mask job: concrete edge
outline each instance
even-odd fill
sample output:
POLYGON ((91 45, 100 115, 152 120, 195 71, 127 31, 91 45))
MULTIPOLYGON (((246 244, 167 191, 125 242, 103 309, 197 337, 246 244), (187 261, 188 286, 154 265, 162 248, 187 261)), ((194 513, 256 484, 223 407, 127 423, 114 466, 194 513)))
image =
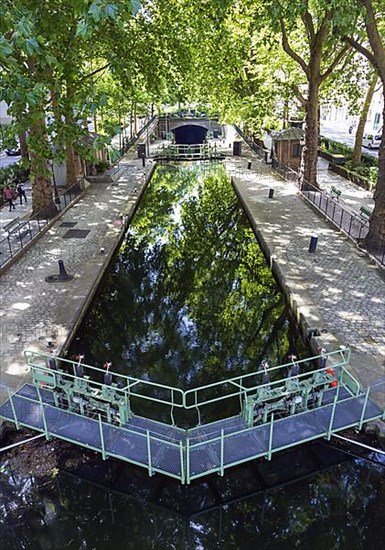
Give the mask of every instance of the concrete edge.
POLYGON ((115 246, 110 250, 106 257, 102 267, 86 297, 75 312, 71 322, 67 337, 57 350, 57 356, 65 356, 76 332, 79 328, 92 302, 104 276, 108 269, 118 248, 120 247, 125 233, 139 206, 143 195, 152 177, 158 163, 154 163, 146 176, 145 182, 137 196, 137 198, 133 208, 129 215, 125 216, 124 222, 115 246))

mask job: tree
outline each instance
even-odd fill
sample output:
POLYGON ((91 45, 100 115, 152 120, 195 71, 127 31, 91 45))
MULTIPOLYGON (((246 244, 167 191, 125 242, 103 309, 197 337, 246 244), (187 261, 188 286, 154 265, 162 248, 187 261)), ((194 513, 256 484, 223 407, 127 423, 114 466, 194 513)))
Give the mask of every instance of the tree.
POLYGON ((356 133, 352 159, 352 165, 356 166, 360 163, 361 159, 362 142, 366 123, 369 110, 371 103, 375 90, 378 79, 377 72, 372 78, 366 91, 365 97, 362 106, 356 133))
POLYGON ((305 141, 302 152, 300 178, 301 184, 304 188, 308 183, 312 186, 317 186, 317 173, 319 122, 319 95, 321 86, 332 73, 341 63, 350 49, 335 32, 336 22, 341 20, 343 13, 343 4, 340 10, 337 2, 329 1, 322 2, 308 0, 298 3, 283 0, 276 2, 268 2, 266 6, 269 11, 271 25, 279 24, 283 49, 300 67, 305 77, 307 83, 305 133, 305 141))
MULTIPOLYGON (((381 0, 355 0, 355 5, 362 10, 362 27, 358 28, 358 32, 346 37, 346 41, 360 53, 367 58, 377 73, 385 91, 385 25, 383 16, 384 2, 381 0), (366 35, 359 31, 365 29, 366 35)), ((384 247, 385 237, 385 97, 384 95, 382 137, 379 152, 379 167, 377 184, 374 195, 375 207, 370 220, 370 227, 369 232, 364 241, 364 245, 369 249, 375 249, 380 246, 384 247)))
POLYGON ((0 27, 3 35, 0 40, 0 48, 2 97, 7 103, 20 131, 28 130, 28 144, 31 162, 32 195, 34 212, 40 212, 49 217, 57 211, 52 196, 51 181, 48 164, 54 152, 47 134, 54 138, 57 154, 66 154, 69 176, 73 180, 73 145, 85 133, 77 123, 78 115, 82 113, 87 92, 92 88, 86 84, 106 66, 127 63, 120 55, 119 47, 127 42, 127 24, 138 9, 138 1, 127 2, 120 0, 109 2, 105 0, 53 0, 48 3, 37 3, 32 0, 5 0, 0 7, 0 27), (89 71, 86 60, 91 50, 94 59, 101 60, 101 64, 89 71), (46 114, 50 111, 55 113, 55 123, 47 129, 45 121, 46 114))

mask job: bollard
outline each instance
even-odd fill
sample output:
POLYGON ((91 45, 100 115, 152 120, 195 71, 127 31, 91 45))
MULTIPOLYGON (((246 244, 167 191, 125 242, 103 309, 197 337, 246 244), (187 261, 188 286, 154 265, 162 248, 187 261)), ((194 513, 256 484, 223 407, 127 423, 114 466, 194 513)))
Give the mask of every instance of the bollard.
POLYGON ((71 281, 74 277, 66 272, 64 265, 64 263, 62 260, 58 260, 59 268, 59 274, 51 275, 45 277, 45 281, 49 283, 56 282, 66 282, 71 281))
POLYGON ((252 165, 252 162, 250 161, 249 160, 247 168, 250 169, 251 169, 252 165))
POLYGON ((274 195, 274 189, 270 189, 269 192, 269 199, 273 199, 274 195))
POLYGON ((145 157, 142 157, 142 166, 145 167, 145 157))
POLYGON ((309 247, 308 252, 310 253, 314 253, 316 250, 318 239, 318 235, 316 234, 312 234, 314 235, 311 235, 309 247))

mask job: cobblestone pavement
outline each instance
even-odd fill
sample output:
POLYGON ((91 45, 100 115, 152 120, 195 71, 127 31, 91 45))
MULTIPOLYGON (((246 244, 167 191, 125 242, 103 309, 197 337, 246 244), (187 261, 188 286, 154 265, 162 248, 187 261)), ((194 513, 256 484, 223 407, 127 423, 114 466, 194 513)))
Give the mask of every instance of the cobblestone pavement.
POLYGON ((53 341, 52 352, 60 350, 86 304, 90 291, 94 288, 102 274, 124 230, 121 215, 125 220, 132 214, 151 167, 149 163, 143 169, 141 160, 135 158, 136 154, 132 153, 119 163, 119 171, 102 183, 94 183, 87 190, 81 199, 62 215, 45 234, 2 275, 0 280, 1 292, 0 314, 1 342, 0 358, 1 362, 1 373, 0 384, 15 388, 25 381, 28 375, 24 361, 23 350, 30 349, 48 353, 47 340, 53 341), (66 283, 46 283, 45 276, 59 273, 58 260, 63 260, 68 273, 74 275, 74 279, 66 283), (67 232, 72 229, 84 231, 81 238, 65 238, 67 232))
MULTIPOLYGON (((318 214, 300 197, 294 184, 285 182, 243 144, 244 152, 242 157, 228 156, 225 162, 227 169, 235 178, 237 188, 244 201, 256 228, 272 254, 272 263, 289 293, 293 303, 310 327, 318 328, 321 332, 320 343, 330 351, 343 344, 352 348, 352 366, 354 374, 366 385, 381 384, 384 389, 385 354, 385 284, 383 274, 356 246, 318 214), (308 254, 309 238, 315 232, 320 236, 315 254, 308 254), (268 199, 269 189, 274 189, 274 199, 268 199), (253 168, 246 169, 251 159, 253 168)), ((131 216, 151 168, 151 162, 144 168, 135 153, 130 153, 120 164, 112 182, 94 183, 79 201, 66 212, 0 279, 2 295, 0 309, 1 343, 1 383, 16 388, 28 377, 23 357, 23 350, 31 349, 48 352, 46 339, 52 340, 54 353, 60 350, 86 304, 91 290, 96 286, 122 233, 121 213, 131 216), (63 260, 68 273, 74 275, 73 282, 46 284, 45 276, 58 273, 58 259, 63 260), (82 238, 63 238, 70 229, 68 223, 77 224, 72 228, 90 232, 82 238)), ((361 203, 372 204, 371 194, 326 171, 324 165, 319 164, 324 188, 334 185, 342 189, 341 201, 345 201, 358 211, 361 203)))
MULTIPOLYGON (((300 196, 295 184, 283 181, 245 145, 243 157, 228 157, 226 161, 227 171, 234 176, 236 187, 244 202, 255 227, 272 255, 271 263, 275 264, 276 270, 299 314, 305 318, 309 328, 316 328, 322 333, 318 341, 330 352, 342 344, 352 349, 351 364, 354 375, 365 385, 378 384, 377 389, 385 390, 385 279, 383 270, 375 266, 356 245, 336 229, 320 214, 315 212, 300 196), (310 238, 313 233, 318 234, 318 245, 315 253, 308 253, 310 238), (274 189, 274 199, 268 199, 270 189, 274 189), (248 160, 252 160, 252 169, 247 170, 248 160)), ((355 209, 365 200, 367 204, 373 204, 371 194, 333 174, 329 177, 325 171, 322 180, 322 187, 338 186, 344 190, 341 200, 349 201, 355 209)), ((385 409, 385 394, 381 393, 380 398, 385 409)))

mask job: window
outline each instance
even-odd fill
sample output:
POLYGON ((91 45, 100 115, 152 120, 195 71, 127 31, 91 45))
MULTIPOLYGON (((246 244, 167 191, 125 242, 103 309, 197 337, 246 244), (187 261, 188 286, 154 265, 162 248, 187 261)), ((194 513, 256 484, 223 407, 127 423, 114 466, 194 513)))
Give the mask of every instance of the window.
POLYGON ((301 155, 301 146, 298 142, 298 144, 293 144, 292 147, 292 157, 300 157, 301 155))

